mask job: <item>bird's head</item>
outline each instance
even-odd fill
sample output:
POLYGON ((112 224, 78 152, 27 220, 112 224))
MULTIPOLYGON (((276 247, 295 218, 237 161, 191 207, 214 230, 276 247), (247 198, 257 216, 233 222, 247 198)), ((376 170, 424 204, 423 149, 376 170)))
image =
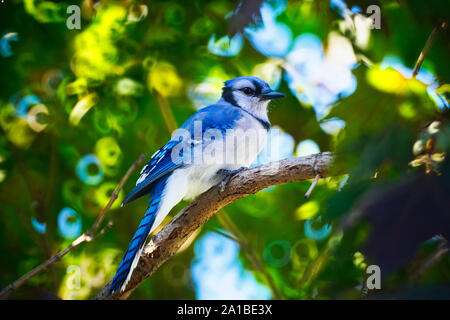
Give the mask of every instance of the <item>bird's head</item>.
POLYGON ((259 78, 250 76, 243 76, 225 82, 225 86, 223 88, 222 99, 229 103, 242 108, 263 119, 267 118, 267 107, 270 100, 281 98, 285 96, 284 94, 271 89, 268 83, 259 78))

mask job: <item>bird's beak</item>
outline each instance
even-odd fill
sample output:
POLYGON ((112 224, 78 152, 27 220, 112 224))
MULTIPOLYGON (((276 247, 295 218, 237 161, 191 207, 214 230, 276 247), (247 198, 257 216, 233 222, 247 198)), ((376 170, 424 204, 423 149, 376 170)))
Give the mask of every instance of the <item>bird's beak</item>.
POLYGON ((260 97, 262 101, 263 100, 268 100, 277 99, 285 97, 285 94, 272 90, 271 90, 267 92, 263 92, 260 97))

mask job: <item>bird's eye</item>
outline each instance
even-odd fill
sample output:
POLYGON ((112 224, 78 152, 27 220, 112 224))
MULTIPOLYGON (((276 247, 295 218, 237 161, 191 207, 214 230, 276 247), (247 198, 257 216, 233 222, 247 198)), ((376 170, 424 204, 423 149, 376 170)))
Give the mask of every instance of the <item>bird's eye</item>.
POLYGON ((250 89, 252 88, 246 87, 240 90, 245 93, 247 95, 252 95, 254 92, 254 90, 250 89))

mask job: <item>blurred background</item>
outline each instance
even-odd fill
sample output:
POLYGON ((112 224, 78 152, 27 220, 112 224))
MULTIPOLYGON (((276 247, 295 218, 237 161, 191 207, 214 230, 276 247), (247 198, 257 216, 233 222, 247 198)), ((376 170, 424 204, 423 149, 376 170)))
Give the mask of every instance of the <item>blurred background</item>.
MULTIPOLYGON (((278 145, 276 153, 263 152, 254 165, 292 156, 302 156, 324 151, 337 152, 336 174, 320 180, 309 199, 303 198, 312 181, 272 187, 231 204, 202 226, 179 252, 133 292, 131 299, 303 299, 450 298, 450 261, 447 242, 450 237, 450 178, 449 165, 450 131, 448 103, 450 89, 449 30, 450 5, 448 1, 343 1, 266 1, 252 0, 132 1, 79 1, 4 0, 0 5, 0 283, 1 289, 67 246, 91 226, 126 171, 142 152, 149 157, 169 139, 172 131, 197 110, 218 100, 224 80, 244 75, 255 75, 269 82, 272 88, 287 94, 286 98, 272 103, 269 116, 274 129, 282 133, 272 135, 268 143, 278 145), (381 269, 381 290, 371 290, 366 284, 368 266, 376 264, 381 269), (413 76, 414 66, 428 38, 430 45, 419 73, 413 76)), ((93 242, 81 245, 47 270, 26 282, 9 297, 15 299, 91 299, 112 277, 148 204, 143 198, 122 209, 119 202, 133 188, 140 171, 135 170, 103 222, 113 221, 113 227, 93 242)), ((163 224, 169 221, 186 203, 177 206, 163 224)))

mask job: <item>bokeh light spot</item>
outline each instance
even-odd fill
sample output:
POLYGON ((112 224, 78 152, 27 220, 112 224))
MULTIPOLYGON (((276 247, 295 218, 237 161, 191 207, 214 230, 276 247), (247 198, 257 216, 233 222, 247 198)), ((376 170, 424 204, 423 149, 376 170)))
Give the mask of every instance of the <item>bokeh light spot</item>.
POLYGON ((10 43, 9 42, 13 41, 17 42, 19 41, 19 37, 17 32, 9 32, 5 34, 0 38, 0 53, 4 58, 12 56, 13 54, 10 43))
POLYGON ((241 50, 243 46, 243 39, 241 34, 234 35, 231 39, 227 36, 225 36, 217 40, 214 33, 210 38, 208 42, 208 50, 214 54, 220 56, 229 57, 237 55, 241 50))
POLYGON ((288 241, 284 240, 275 240, 267 245, 264 251, 264 260, 270 265, 277 267, 281 267, 285 265, 290 261, 291 257, 291 247, 288 241))
POLYGON ((45 222, 41 222, 37 220, 33 215, 31 218, 31 222, 33 227, 38 233, 43 234, 46 232, 47 224, 45 222))
POLYGON ((191 268, 191 274, 195 289, 196 299, 210 299, 214 300, 219 299, 270 299, 271 295, 270 290, 265 286, 257 282, 251 272, 244 269, 238 257, 239 247, 235 242, 225 237, 211 232, 209 232, 195 242, 194 250, 195 256, 191 268))
POLYGON ((58 228, 59 232, 64 238, 71 239, 78 237, 81 234, 82 226, 81 216, 73 209, 68 207, 64 207, 60 212, 58 216, 58 228))
POLYGON ((101 163, 99 159, 93 154, 88 154, 79 161, 77 165, 76 172, 80 180, 89 185, 96 185, 100 183, 103 179, 103 171, 101 163), (97 174, 89 174, 89 166, 94 165, 97 169, 97 174))
POLYGON ((319 145, 318 147, 317 143, 312 140, 308 139, 301 141, 297 146, 295 152, 296 156, 300 157, 318 153, 320 152, 319 145))
POLYGON ((304 226, 304 232, 307 237, 314 240, 320 240, 325 238, 330 234, 332 230, 332 226, 325 224, 319 229, 315 229, 312 224, 320 224, 321 220, 321 219, 320 215, 318 218, 306 220, 304 226))
POLYGON ((313 217, 318 213, 320 208, 318 202, 314 201, 308 201, 297 209, 295 213, 296 218, 300 220, 305 220, 309 219, 313 217))
POLYGON ((150 89, 154 89, 162 95, 166 97, 175 96, 179 94, 182 87, 182 82, 174 66, 169 63, 165 62, 159 62, 150 70, 148 78, 148 85, 150 89))

